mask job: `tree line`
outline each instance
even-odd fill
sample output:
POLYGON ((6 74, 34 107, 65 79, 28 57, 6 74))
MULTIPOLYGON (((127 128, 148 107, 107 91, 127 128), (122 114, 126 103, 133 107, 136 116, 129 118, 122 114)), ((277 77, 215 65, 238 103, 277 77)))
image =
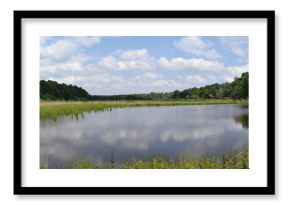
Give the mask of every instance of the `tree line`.
POLYGON ((91 95, 85 90, 79 87, 72 85, 60 84, 54 81, 48 80, 49 81, 41 80, 40 83, 40 98, 44 100, 159 100, 182 99, 221 99, 225 98, 238 99, 248 99, 248 80, 249 76, 248 72, 244 72, 240 78, 236 77, 233 82, 229 83, 228 82, 220 84, 217 83, 198 88, 195 87, 183 90, 182 91, 176 90, 172 92, 153 92, 146 94, 138 94, 116 95, 91 95))
POLYGON ((87 100, 91 98, 91 95, 85 90, 80 87, 73 85, 60 84, 55 81, 47 80, 49 81, 41 80, 40 83, 40 99, 45 100, 87 100))

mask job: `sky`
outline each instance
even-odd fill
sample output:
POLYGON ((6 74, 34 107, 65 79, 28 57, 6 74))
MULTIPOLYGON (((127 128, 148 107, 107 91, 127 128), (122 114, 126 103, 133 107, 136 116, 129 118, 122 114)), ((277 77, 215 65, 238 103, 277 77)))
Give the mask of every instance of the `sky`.
POLYGON ((40 39, 40 80, 52 80, 61 83, 71 84, 82 87, 92 95, 108 95, 141 93, 160 92, 171 92, 175 90, 182 90, 194 87, 200 87, 215 83, 231 82, 236 77, 240 77, 242 73, 248 71, 248 51, 249 45, 247 36, 103 36, 42 36, 40 39))

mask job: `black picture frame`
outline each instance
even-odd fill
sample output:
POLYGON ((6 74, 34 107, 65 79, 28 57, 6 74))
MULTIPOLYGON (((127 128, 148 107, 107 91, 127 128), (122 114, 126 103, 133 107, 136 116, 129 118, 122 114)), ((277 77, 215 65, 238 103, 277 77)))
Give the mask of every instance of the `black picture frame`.
POLYGON ((271 195, 275 194, 275 11, 14 11, 14 195, 46 195, 50 194, 57 195, 107 195, 109 194, 120 195, 194 195, 192 194, 201 195, 207 194, 216 195, 271 195), (35 18, 39 19, 76 18, 80 19, 93 18, 134 18, 138 19, 155 18, 196 18, 225 19, 229 18, 234 19, 266 19, 267 23, 267 186, 265 187, 24 187, 22 184, 22 135, 22 97, 24 94, 22 91, 22 55, 21 51, 22 47, 22 19, 32 19, 35 18))

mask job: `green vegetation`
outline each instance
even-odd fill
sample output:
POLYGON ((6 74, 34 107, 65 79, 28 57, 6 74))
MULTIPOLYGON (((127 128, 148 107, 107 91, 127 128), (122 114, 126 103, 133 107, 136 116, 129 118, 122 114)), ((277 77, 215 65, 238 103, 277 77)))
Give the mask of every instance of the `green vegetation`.
MULTIPOLYGON (((187 156, 182 157, 177 161, 167 159, 162 155, 154 157, 150 160, 146 160, 135 158, 123 163, 116 163, 112 161, 110 163, 98 162, 93 162, 89 160, 79 160, 73 163, 65 163, 57 168, 70 169, 124 169, 249 169, 248 161, 248 150, 247 149, 237 152, 228 152, 224 153, 222 157, 218 158, 211 156, 207 156, 198 158, 194 158, 187 156)), ((44 169, 48 169, 48 165, 44 163, 40 168, 44 169)))
POLYGON ((79 87, 73 85, 59 84, 57 82, 49 80, 47 81, 41 80, 40 83, 40 99, 45 100, 87 100, 91 97, 90 96, 87 92, 87 91, 79 87))
POLYGON ((73 85, 59 84, 54 81, 48 81, 40 80, 40 99, 43 100, 103 100, 101 101, 108 100, 166 100, 189 99, 222 99, 226 98, 235 99, 248 99, 248 80, 249 76, 248 72, 242 74, 240 78, 235 78, 233 82, 229 83, 225 83, 219 84, 217 83, 198 88, 197 87, 186 89, 182 91, 176 90, 173 92, 161 92, 159 93, 153 92, 146 94, 138 94, 118 95, 104 96, 96 95, 92 95, 88 94, 85 90, 79 87, 73 85))
POLYGON ((222 99, 207 99, 203 100, 166 100, 154 101, 150 100, 146 101, 84 101, 69 102, 67 101, 49 101, 51 102, 46 101, 40 103, 40 119, 44 120, 45 119, 56 119, 62 115, 69 115, 77 117, 82 113, 85 112, 99 111, 112 110, 112 108, 130 107, 145 106, 166 106, 185 105, 218 104, 243 104, 247 105, 248 100, 223 99, 222 99))
POLYGON ((73 115, 77 117, 83 112, 98 111, 110 110, 115 107, 155 106, 184 105, 209 104, 248 104, 248 71, 239 78, 237 78, 231 83, 215 84, 209 85, 199 88, 192 88, 181 91, 177 90, 173 92, 161 93, 156 93, 152 92, 148 94, 115 95, 109 96, 102 96, 90 95, 83 89, 74 85, 59 84, 53 81, 48 81, 40 80, 40 98, 42 101, 40 107, 40 119, 55 119, 62 115, 73 115))

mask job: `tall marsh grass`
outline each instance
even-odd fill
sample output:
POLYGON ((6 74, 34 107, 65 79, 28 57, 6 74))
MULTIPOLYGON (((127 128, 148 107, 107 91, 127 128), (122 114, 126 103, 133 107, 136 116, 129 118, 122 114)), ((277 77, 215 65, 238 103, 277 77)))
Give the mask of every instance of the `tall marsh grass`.
MULTIPOLYGON (((136 157, 132 159, 122 163, 116 163, 112 161, 107 163, 98 161, 99 162, 93 162, 90 160, 85 159, 76 161, 71 163, 65 163, 60 167, 49 168, 52 169, 56 168, 69 169, 248 169, 249 167, 249 154, 247 149, 240 151, 225 152, 221 158, 217 158, 213 156, 206 156, 198 158, 194 158, 189 156, 184 156, 177 160, 172 160, 166 159, 163 155, 156 156, 149 160, 144 160, 136 157)), ((47 169, 50 167, 46 164, 43 164, 39 167, 42 169, 47 169)))
POLYGON ((154 101, 152 100, 136 101, 80 101, 73 102, 73 101, 42 101, 40 104, 40 119, 42 120, 47 119, 51 119, 56 120, 59 116, 66 115, 77 116, 84 112, 99 111, 110 110, 115 107, 121 108, 122 107, 126 107, 149 106, 166 106, 185 105, 218 104, 248 104, 247 100, 220 99, 214 99, 210 100, 168 100, 154 101))

